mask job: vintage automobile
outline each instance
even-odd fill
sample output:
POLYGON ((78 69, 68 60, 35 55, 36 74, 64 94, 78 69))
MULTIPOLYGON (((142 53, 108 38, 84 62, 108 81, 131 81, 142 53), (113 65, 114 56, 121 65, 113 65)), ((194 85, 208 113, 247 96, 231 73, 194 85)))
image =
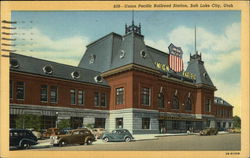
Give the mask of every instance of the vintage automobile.
POLYGON ((103 134, 107 131, 103 128, 93 128, 95 129, 91 129, 91 130, 94 135, 96 139, 98 139, 102 138, 103 134))
POLYGON ((38 144, 37 142, 37 138, 36 137, 32 132, 32 131, 24 129, 10 129, 10 145, 11 147, 15 147, 21 149, 26 149, 30 148, 30 146, 38 144))
POLYGON ((42 138, 50 138, 52 136, 58 135, 59 133, 58 134, 59 130, 58 128, 49 128, 43 133, 42 134, 42 138))
POLYGON ((229 133, 241 133, 241 129, 239 128, 231 128, 227 130, 229 133))
POLYGON ((200 131, 200 135, 217 135, 218 134, 218 130, 215 128, 207 128, 205 129, 200 131))
POLYGON ((110 133, 104 133, 103 137, 102 135, 102 139, 104 142, 117 141, 121 141, 130 142, 133 138, 134 140, 134 138, 130 132, 126 129, 116 129, 114 130, 110 133))
POLYGON ((65 135, 59 135, 51 136, 50 139, 50 143, 54 145, 55 146, 64 146, 68 144, 78 144, 82 145, 85 144, 89 145, 96 140, 95 139, 94 135, 91 132, 91 131, 86 128, 81 128, 83 129, 79 129, 71 130, 71 132, 65 135))

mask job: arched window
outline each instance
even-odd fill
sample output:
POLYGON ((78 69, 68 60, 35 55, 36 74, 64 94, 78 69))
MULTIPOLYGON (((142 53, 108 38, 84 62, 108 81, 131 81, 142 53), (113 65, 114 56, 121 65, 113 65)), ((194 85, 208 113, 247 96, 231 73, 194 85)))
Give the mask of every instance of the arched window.
POLYGON ((175 95, 173 96, 172 107, 174 109, 179 109, 179 100, 177 96, 175 95))
POLYGON ((158 107, 160 108, 164 108, 164 94, 163 93, 159 93, 158 96, 158 107))
POLYGON ((185 102, 185 110, 191 111, 192 109, 192 102, 190 98, 191 97, 188 97, 185 102))

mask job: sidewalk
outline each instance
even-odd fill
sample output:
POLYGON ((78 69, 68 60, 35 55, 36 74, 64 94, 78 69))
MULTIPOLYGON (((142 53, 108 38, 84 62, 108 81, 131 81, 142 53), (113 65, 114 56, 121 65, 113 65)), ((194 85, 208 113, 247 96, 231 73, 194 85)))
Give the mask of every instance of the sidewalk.
MULTIPOLYGON (((199 135, 199 133, 189 133, 191 134, 183 133, 168 133, 164 134, 137 134, 133 135, 134 139, 134 141, 138 141, 151 140, 156 140, 160 138, 160 137, 177 136, 184 136, 195 135, 199 135)), ((39 140, 37 145, 31 147, 34 149, 39 148, 46 148, 54 146, 50 144, 50 139, 45 139, 47 140, 39 140)), ((104 142, 100 139, 96 140, 98 141, 93 142, 93 144, 110 144, 113 142, 104 142)), ((221 131, 219 132, 217 133, 219 134, 228 134, 228 132, 221 131)))

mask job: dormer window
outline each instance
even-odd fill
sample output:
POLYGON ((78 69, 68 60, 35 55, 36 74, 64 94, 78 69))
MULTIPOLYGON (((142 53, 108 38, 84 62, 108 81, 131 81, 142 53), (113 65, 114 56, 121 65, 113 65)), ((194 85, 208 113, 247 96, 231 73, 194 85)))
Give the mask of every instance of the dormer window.
POLYGON ((71 75, 73 79, 77 79, 80 78, 80 73, 77 71, 73 71, 71 74, 71 75))
POLYGON ((203 75, 206 80, 208 78, 208 74, 205 72, 204 71, 203 75))
POLYGON ((145 50, 142 50, 140 53, 140 54, 142 58, 146 58, 147 54, 146 54, 145 50))
POLYGON ((43 67, 43 70, 45 74, 49 74, 49 75, 53 73, 53 69, 51 65, 47 65, 43 67))
POLYGON ((102 77, 99 75, 94 77, 95 82, 102 82, 102 77))
POLYGON ((125 51, 123 50, 121 50, 120 55, 120 59, 124 58, 125 56, 125 51))
POLYGON ((13 58, 15 59, 10 59, 10 64, 11 68, 18 68, 19 67, 19 63, 17 59, 13 58))
POLYGON ((91 54, 90 57, 89 64, 91 64, 95 62, 96 56, 95 54, 91 54))

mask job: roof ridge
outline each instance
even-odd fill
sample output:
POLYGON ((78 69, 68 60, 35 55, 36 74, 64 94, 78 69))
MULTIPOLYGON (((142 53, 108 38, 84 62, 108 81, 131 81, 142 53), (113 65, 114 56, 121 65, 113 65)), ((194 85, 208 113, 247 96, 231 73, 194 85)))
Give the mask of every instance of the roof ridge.
POLYGON ((38 58, 32 56, 22 55, 24 54, 11 53, 14 55, 21 56, 27 58, 32 58, 33 60, 37 60, 45 62, 50 62, 58 65, 62 65, 70 67, 79 69, 86 70, 94 72, 96 72, 101 73, 98 71, 96 71, 89 69, 84 68, 76 66, 65 64, 57 62, 44 59, 38 58))

